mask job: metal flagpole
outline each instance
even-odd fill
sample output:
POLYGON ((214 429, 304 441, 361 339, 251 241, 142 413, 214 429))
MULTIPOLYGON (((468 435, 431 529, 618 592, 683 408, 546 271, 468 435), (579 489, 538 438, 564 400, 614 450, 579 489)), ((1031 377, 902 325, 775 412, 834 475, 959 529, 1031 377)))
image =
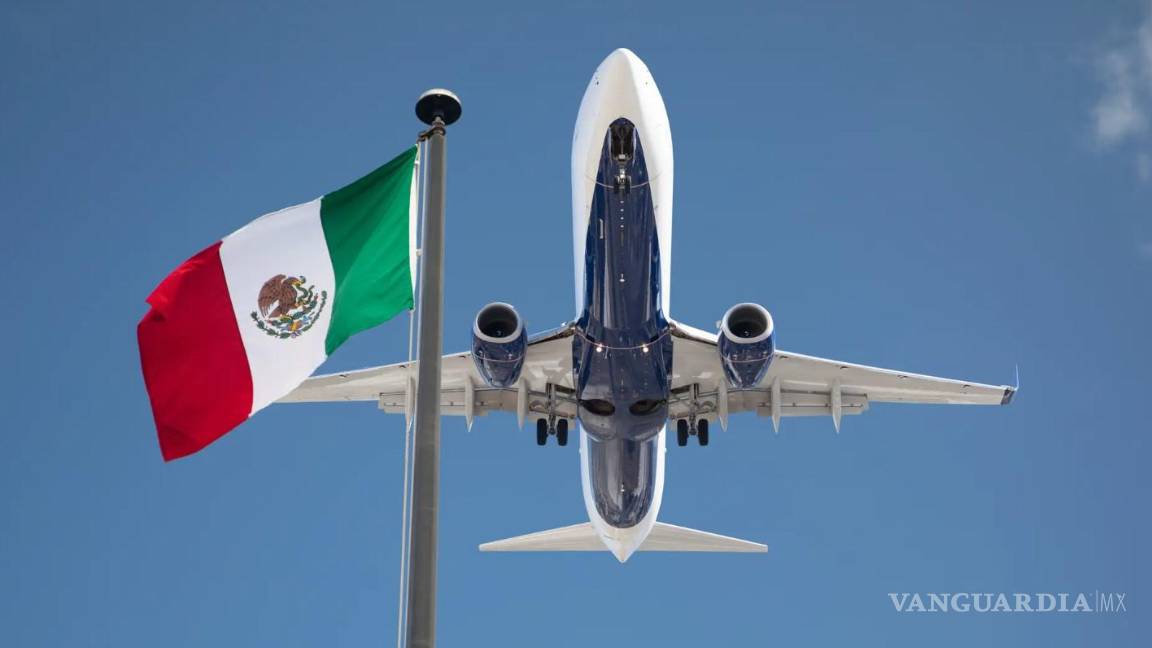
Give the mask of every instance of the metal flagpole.
POLYGON ((433 89, 424 93, 415 105, 418 118, 431 127, 421 137, 426 140, 426 195, 421 252, 421 278, 419 308, 418 367, 416 397, 410 538, 409 542, 410 558, 408 592, 407 647, 412 648, 432 648, 435 644, 436 573, 438 527, 438 509, 443 278, 443 236, 445 213, 446 128, 460 117, 462 109, 458 98, 449 90, 433 89))
MULTIPOLYGON (((414 428, 415 382, 414 374, 417 368, 415 363, 416 327, 417 313, 414 305, 409 311, 408 368, 408 389, 413 390, 406 396, 405 415, 406 421, 403 460, 401 545, 398 585, 397 648, 404 648, 406 639, 407 605, 407 582, 409 563, 410 505, 412 438, 414 428)), ((422 214, 426 199, 426 164, 421 164, 421 160, 426 156, 424 136, 422 132, 416 143, 420 148, 417 157, 417 168, 419 175, 416 186, 418 190, 417 211, 422 214)), ((420 286, 419 265, 413 286, 420 286)), ((413 224, 419 233, 420 219, 413 224)), ((420 251, 418 247, 414 252, 419 259, 420 251)))

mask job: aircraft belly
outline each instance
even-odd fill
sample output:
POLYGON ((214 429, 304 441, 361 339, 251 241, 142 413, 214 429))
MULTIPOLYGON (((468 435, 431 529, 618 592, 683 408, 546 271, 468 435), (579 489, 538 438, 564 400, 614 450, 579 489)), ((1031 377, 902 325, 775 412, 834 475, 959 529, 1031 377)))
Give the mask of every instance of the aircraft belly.
POLYGON ((623 562, 643 542, 655 523, 662 497, 668 388, 672 354, 668 326, 673 168, 671 137, 664 103, 646 66, 628 50, 617 50, 600 65, 584 96, 575 128, 572 156, 572 191, 575 287, 578 318, 573 344, 574 381, 579 405, 582 486, 589 519, 608 548, 623 562), (612 151, 612 130, 633 132, 634 150, 612 151))

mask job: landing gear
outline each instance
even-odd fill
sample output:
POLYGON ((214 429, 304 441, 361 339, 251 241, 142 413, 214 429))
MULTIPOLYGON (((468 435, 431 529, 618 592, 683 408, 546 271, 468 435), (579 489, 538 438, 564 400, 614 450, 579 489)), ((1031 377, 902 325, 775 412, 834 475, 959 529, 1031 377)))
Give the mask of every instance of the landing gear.
POLYGON ((567 418, 561 418, 550 424, 549 419, 543 418, 539 418, 536 424, 536 439, 537 445, 542 446, 546 445, 549 436, 555 435, 559 446, 566 446, 568 441, 569 424, 567 418))
MULTIPOLYGON (((546 416, 537 419, 536 439, 537 445, 542 446, 546 445, 549 436, 556 436, 558 445, 567 446, 569 423, 567 419, 559 416, 557 409, 558 400, 555 385, 550 383, 546 385, 547 403, 540 404, 546 416)), ((533 407, 538 406, 534 402, 533 407)))
POLYGON ((625 166, 631 161, 635 153, 635 127, 631 122, 621 119, 611 124, 609 128, 611 133, 610 150, 612 156, 620 166, 625 166))
POLYGON ((568 419, 561 419, 556 423, 555 430, 558 445, 562 446, 566 446, 568 441, 568 419))
POLYGON ((715 412, 715 406, 701 400, 698 384, 691 384, 688 412, 685 418, 677 419, 677 444, 682 447, 687 445, 689 436, 696 436, 699 445, 703 447, 709 445, 709 420, 703 416, 715 412))
POLYGON ((699 445, 703 447, 709 445, 709 423, 707 419, 700 419, 693 421, 686 419, 679 419, 676 421, 677 435, 677 445, 683 447, 687 445, 689 436, 696 436, 699 445))
POLYGON ((610 125, 610 152, 617 165, 617 174, 614 179, 614 188, 617 193, 628 193, 632 186, 632 180, 628 172, 635 153, 635 128, 632 123, 621 118, 610 125))

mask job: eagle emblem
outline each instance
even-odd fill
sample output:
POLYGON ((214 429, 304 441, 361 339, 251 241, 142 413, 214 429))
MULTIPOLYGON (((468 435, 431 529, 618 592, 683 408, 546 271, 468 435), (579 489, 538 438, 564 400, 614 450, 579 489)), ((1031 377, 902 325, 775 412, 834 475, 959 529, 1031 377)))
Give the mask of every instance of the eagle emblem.
POLYGON ((308 285, 305 276, 291 276, 279 274, 265 281, 259 292, 257 300, 257 310, 251 313, 251 317, 259 329, 271 336, 281 339, 295 338, 307 331, 312 327, 323 311, 327 300, 327 291, 316 291, 315 285, 308 285))

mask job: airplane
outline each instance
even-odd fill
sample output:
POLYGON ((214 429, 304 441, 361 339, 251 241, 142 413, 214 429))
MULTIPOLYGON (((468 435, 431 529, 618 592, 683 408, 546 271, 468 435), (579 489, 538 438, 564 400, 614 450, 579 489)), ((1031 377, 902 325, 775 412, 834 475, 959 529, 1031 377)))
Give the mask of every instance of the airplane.
MULTIPOLYGON (((838 433, 842 416, 861 414, 874 402, 1007 405, 1017 388, 927 376, 814 357, 776 349, 773 316, 759 303, 736 303, 723 316, 715 334, 670 319, 671 244, 674 170, 671 131, 663 99, 646 65, 628 49, 616 49, 598 66, 584 94, 575 127, 571 161, 576 320, 531 337, 515 307, 498 301, 484 306, 473 321, 471 351, 444 356, 442 367, 441 414, 463 416, 470 430, 475 417, 498 411, 515 412, 520 427, 534 417, 538 446, 552 438, 565 447, 574 424, 578 435, 582 489, 589 522, 481 544, 480 551, 609 551, 623 564, 637 551, 765 552, 764 544, 658 522, 665 477, 665 449, 671 421, 677 446, 708 445, 713 424, 726 428, 731 414, 750 411, 769 418, 778 432, 783 416, 830 416, 838 433)), ((310 378, 280 402, 375 401, 385 412, 413 414, 415 379, 412 362, 391 365, 310 378)))

